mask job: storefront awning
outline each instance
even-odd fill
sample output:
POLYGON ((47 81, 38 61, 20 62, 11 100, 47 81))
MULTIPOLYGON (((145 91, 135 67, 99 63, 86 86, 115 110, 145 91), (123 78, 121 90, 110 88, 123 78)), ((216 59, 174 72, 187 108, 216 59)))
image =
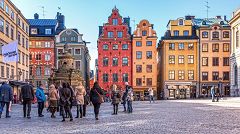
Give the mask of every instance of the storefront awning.
POLYGON ((21 81, 10 80, 9 83, 10 85, 15 86, 22 86, 29 83, 21 81))

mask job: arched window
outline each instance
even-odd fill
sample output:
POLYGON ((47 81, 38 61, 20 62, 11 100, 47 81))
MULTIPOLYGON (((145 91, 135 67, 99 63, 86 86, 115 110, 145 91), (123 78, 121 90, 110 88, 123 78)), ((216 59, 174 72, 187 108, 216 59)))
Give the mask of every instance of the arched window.
POLYGON ((238 85, 238 69, 236 64, 234 67, 234 85, 238 85))
POLYGON ((240 47, 239 46, 239 31, 237 31, 236 34, 236 48, 240 47))

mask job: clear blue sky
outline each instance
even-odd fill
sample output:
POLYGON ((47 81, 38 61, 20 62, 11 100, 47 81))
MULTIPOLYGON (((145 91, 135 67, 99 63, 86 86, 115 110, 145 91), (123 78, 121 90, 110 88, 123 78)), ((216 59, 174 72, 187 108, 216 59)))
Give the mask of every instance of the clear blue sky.
MULTIPOLYGON (((77 28, 83 35, 84 40, 91 42, 89 46, 90 54, 92 58, 91 65, 91 69, 94 69, 94 62, 97 57, 97 49, 98 27, 107 21, 108 17, 111 13, 113 7, 116 5, 119 10, 121 15, 125 17, 129 16, 131 19, 136 21, 136 25, 142 19, 148 19, 154 26, 159 38, 165 34, 167 22, 171 19, 176 19, 180 17, 184 17, 186 15, 194 15, 199 18, 206 18, 207 14, 205 5, 207 0, 11 0, 21 11, 27 19, 33 18, 33 13, 39 13, 41 19, 43 17, 42 6, 46 7, 45 8, 45 18, 55 18, 58 7, 62 7, 60 11, 65 15, 65 22, 67 28, 77 28)), ((226 15, 229 20, 232 16, 232 12, 239 8, 240 8, 240 0, 208 0, 210 8, 209 11, 209 17, 214 17, 217 15, 226 15)), ((131 25, 133 28, 134 24, 132 20, 131 25)))

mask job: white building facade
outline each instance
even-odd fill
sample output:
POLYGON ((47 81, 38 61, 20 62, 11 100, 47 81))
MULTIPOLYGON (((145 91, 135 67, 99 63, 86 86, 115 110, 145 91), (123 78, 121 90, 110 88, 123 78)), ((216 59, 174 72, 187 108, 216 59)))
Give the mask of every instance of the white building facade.
POLYGON ((240 61, 240 26, 240 9, 236 10, 238 11, 233 12, 233 16, 229 23, 231 26, 231 55, 230 59, 231 69, 231 77, 230 81, 231 89, 230 87, 231 92, 231 96, 240 96, 240 61))

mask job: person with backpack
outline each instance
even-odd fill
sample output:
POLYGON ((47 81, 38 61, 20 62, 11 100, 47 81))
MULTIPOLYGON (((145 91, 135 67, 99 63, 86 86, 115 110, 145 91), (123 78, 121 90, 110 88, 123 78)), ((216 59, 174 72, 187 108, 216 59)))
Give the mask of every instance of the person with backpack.
POLYGON ((44 102, 46 101, 46 97, 44 91, 43 86, 41 83, 40 85, 37 89, 36 92, 36 96, 38 103, 38 115, 39 117, 43 117, 45 115, 42 114, 44 107, 44 102))
POLYGON ((12 87, 8 84, 5 82, 3 82, 0 88, 0 105, 1 103, 0 108, 0 119, 5 105, 6 105, 6 118, 10 118, 11 116, 9 114, 9 109, 10 103, 13 99, 13 94, 12 87))
POLYGON ((105 102, 104 101, 103 98, 104 93, 100 86, 99 86, 98 82, 95 82, 93 87, 90 92, 90 100, 92 103, 94 107, 94 112, 96 121, 97 120, 99 120, 98 115, 99 117, 99 111, 101 103, 105 102))
POLYGON ((119 91, 117 91, 117 87, 114 83, 111 97, 112 101, 113 109, 113 112, 114 110, 113 115, 117 115, 118 111, 118 107, 120 100, 121 97, 119 91))
POLYGON ((28 83, 24 85, 21 87, 20 98, 21 103, 22 101, 23 107, 23 115, 24 113, 23 117, 26 118, 26 116, 29 120, 31 117, 30 115, 31 111, 31 106, 32 102, 34 99, 34 91, 32 85, 31 85, 28 83))

